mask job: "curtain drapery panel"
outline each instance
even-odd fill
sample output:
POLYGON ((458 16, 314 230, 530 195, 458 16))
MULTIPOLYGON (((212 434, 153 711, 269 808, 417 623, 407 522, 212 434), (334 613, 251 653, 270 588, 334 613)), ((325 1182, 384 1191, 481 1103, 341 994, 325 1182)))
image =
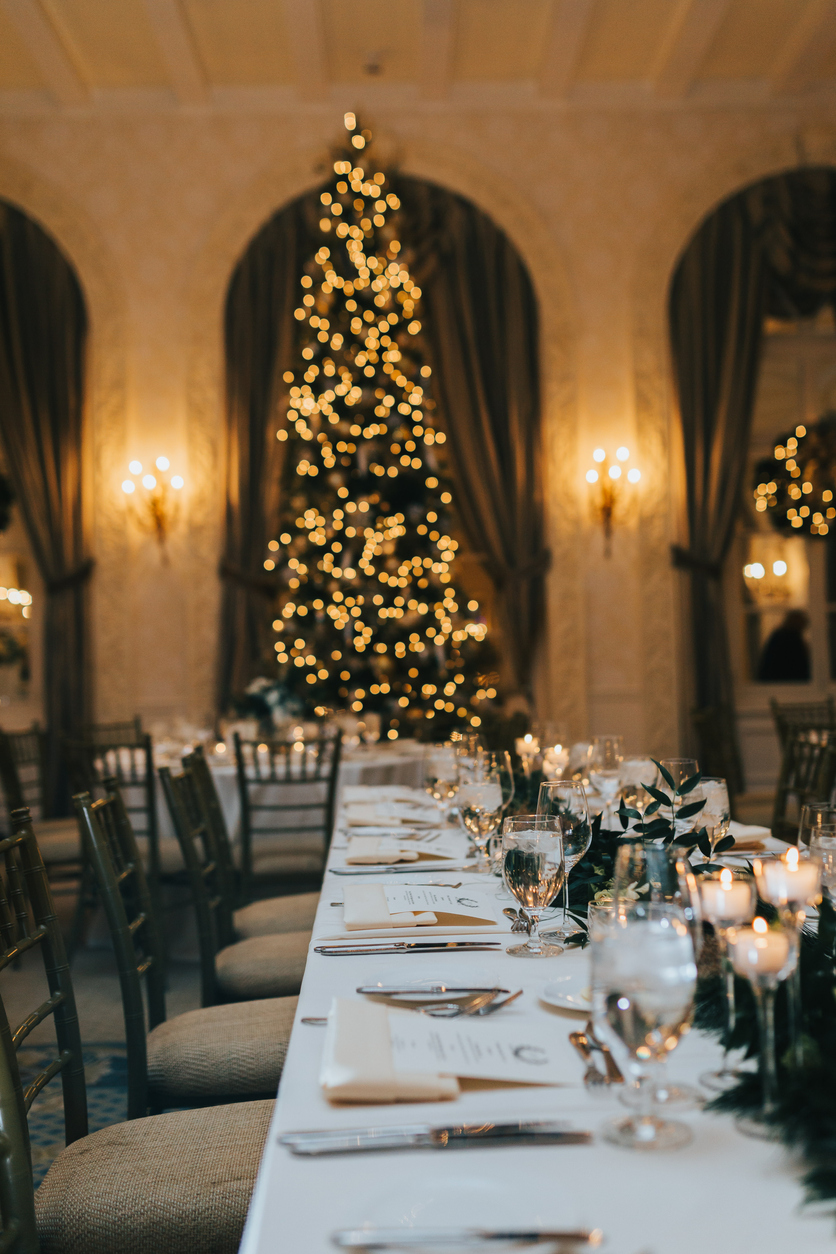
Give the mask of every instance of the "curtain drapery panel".
POLYGON ((47 779, 53 813, 63 805, 60 771, 60 737, 70 735, 90 718, 90 665, 86 587, 93 563, 86 553, 82 509, 82 459, 84 374, 87 319, 84 298, 75 273, 55 243, 37 223, 13 206, 0 201, 0 435, 34 556, 45 585, 45 705, 49 733, 47 779))

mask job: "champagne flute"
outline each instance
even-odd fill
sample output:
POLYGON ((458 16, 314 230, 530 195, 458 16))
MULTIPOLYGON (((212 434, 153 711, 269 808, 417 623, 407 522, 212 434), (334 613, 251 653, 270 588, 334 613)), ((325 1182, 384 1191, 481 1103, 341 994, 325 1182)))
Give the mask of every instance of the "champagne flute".
POLYGON ((722 967, 725 979, 726 1007, 727 1022, 722 1063, 719 1070, 703 1074, 699 1080, 704 1086, 714 1091, 722 1091, 736 1083, 739 1078, 738 1073, 729 1066, 729 1056, 736 1019, 734 972, 730 956, 728 941, 731 930, 751 922, 755 912, 757 895, 755 882, 748 872, 725 868, 720 871, 708 872, 698 877, 699 893, 703 917, 713 925, 720 950, 722 967))
POLYGON ((618 793, 621 782, 621 768, 623 761, 623 737, 618 735, 603 735, 594 737, 590 754, 589 773, 590 783, 604 800, 604 818, 610 812, 612 803, 618 793))
POLYGON ((541 958, 557 956, 563 952, 562 946, 544 943, 539 936, 539 920, 543 911, 557 894, 565 878, 565 865, 559 816, 519 815, 504 819, 502 837, 502 864, 503 878, 508 890, 519 903, 523 913, 531 922, 527 943, 506 948, 509 955, 524 958, 541 958))
POLYGON ((777 1133, 768 1121, 777 1108, 778 1094, 775 1046, 774 1000, 779 983, 787 979, 798 968, 798 936, 795 929, 770 930, 765 919, 759 917, 754 920, 751 928, 733 929, 729 931, 728 942, 734 971, 749 979, 755 996, 758 1016, 760 1047, 759 1063, 762 1083, 762 1109, 758 1116, 737 1118, 736 1123, 742 1133, 762 1139, 775 1139, 777 1133))
POLYGON ((606 1140, 629 1149, 667 1149, 685 1145, 692 1139, 686 1124, 661 1119, 655 1112, 654 1097, 660 1086, 655 1078, 663 1069, 667 1056, 690 1025, 697 974, 692 940, 683 913, 677 906, 664 902, 626 903, 615 912, 612 926, 597 931, 592 938, 592 987, 594 1027, 619 1055, 627 1055, 626 1069, 636 1078, 640 1106, 635 1114, 606 1124, 603 1130, 606 1140))
POLYGON ((583 786, 578 782, 562 780, 548 780, 542 782, 539 790, 537 812, 541 816, 552 815, 558 818, 563 841, 563 848, 566 871, 563 882, 563 915, 559 928, 548 933, 548 940, 565 940, 575 929, 570 929, 568 899, 568 878, 573 867, 583 858, 591 842, 591 833, 586 796, 583 786))

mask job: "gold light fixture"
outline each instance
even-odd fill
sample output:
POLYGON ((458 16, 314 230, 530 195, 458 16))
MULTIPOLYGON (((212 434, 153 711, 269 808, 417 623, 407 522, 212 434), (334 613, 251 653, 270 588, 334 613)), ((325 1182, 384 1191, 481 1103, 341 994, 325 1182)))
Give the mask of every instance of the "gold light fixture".
POLYGON ((641 472, 636 466, 628 467, 630 452, 626 446, 620 446, 615 452, 615 459, 611 462, 604 448, 596 448, 592 455, 596 466, 586 471, 585 479, 590 486, 592 507, 595 518, 601 523, 604 533, 604 555, 610 557, 612 528, 617 514, 622 512, 629 499, 625 500, 625 482, 635 489, 641 479, 641 472))
POLYGON ((122 481, 122 490, 132 502, 134 516, 141 529, 155 538, 162 549, 179 513, 179 494, 186 484, 181 474, 170 474, 171 464, 168 457, 161 455, 156 458, 153 470, 145 470, 140 460, 132 460, 128 467, 130 477, 122 481))

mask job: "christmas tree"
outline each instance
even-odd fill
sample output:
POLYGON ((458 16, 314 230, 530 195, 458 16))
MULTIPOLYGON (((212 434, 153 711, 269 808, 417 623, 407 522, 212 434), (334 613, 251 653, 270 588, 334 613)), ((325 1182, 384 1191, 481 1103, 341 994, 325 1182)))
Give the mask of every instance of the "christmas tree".
POLYGON ((399 200, 385 174, 374 170, 368 130, 359 131, 353 114, 345 115, 351 143, 333 161, 333 177, 321 194, 320 244, 301 277, 297 348, 300 367, 283 375, 288 389, 277 439, 287 443, 277 539, 271 540, 265 568, 279 571, 283 586, 274 623, 276 660, 285 696, 319 718, 336 709, 380 712, 391 739, 411 731, 438 740, 454 725, 480 727, 484 710, 497 695, 479 605, 456 587, 454 568, 459 544, 451 534, 453 495, 442 457, 446 436, 436 416, 428 364, 421 334, 421 292, 410 275, 407 250, 398 237, 399 200))

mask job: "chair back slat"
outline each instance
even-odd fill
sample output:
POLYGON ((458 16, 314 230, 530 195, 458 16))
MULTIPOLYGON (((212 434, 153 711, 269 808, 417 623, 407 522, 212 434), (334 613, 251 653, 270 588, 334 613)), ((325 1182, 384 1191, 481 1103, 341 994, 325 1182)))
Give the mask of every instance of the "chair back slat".
POLYGON ((246 904, 241 897, 239 875, 235 863, 233 848, 220 799, 211 770, 205 756, 202 744, 197 746, 181 759, 184 772, 190 774, 197 792, 203 818, 212 828, 214 854, 224 886, 229 886, 227 891, 231 894, 230 914, 238 904, 246 904))
POLYGON ((93 871, 106 915, 115 953, 123 1002, 128 1064, 128 1119, 146 1116, 148 1107, 147 1090, 146 1018, 141 979, 145 977, 148 1011, 148 1027, 153 1028, 165 1020, 165 968, 163 944, 136 840, 116 780, 105 780, 106 796, 95 801, 86 793, 73 797, 86 856, 93 871))
POLYGON ((782 762, 776 792, 772 823, 773 836, 796 844, 801 810, 805 804, 817 801, 830 801, 836 784, 836 728, 824 727, 813 728, 796 726, 788 729, 783 749, 782 762))
POLYGON ((836 729, 836 703, 831 696, 824 700, 813 702, 790 702, 782 703, 772 698, 770 706, 780 744, 783 749, 792 730, 836 729))
POLYGON ((183 856, 195 911, 201 966, 201 994, 203 1007, 217 1004, 219 996, 215 971, 215 957, 219 950, 233 940, 232 914, 235 897, 235 884, 224 875, 224 859, 218 857, 213 829, 202 803, 201 795, 190 769, 174 776, 166 766, 159 773, 167 805, 183 856))
MULTIPOLYGON (((0 1047, 0 1216, 2 1220, 2 1232, 0 1236, 0 1254, 40 1254, 34 1203, 33 1181, 27 1119, 19 1098, 20 1080, 15 1055, 0 1047)), ((0 1003, 0 1020, 5 1020, 5 1011, 0 1003)))
POLYGON ((0 784, 3 790, 9 815, 13 810, 28 807, 36 820, 45 818, 43 782, 45 777, 46 742, 44 733, 36 725, 29 730, 17 732, 0 731, 0 784))
POLYGON ((49 1080, 60 1072, 64 1099, 65 1136, 67 1144, 87 1134, 87 1110, 82 1051, 77 1012, 67 956, 44 865, 38 847, 29 811, 24 808, 12 812, 12 835, 0 842, 0 916, 2 920, 2 947, 0 951, 0 969, 12 962, 25 950, 38 948, 42 956, 50 996, 12 1029, 3 1010, 0 1014, 0 1050, 17 1079, 17 1098, 24 1123, 27 1105, 49 1080), (57 1054, 33 1080, 24 1099, 16 1059, 16 1051, 36 1025, 51 1015, 55 1026, 57 1054))
POLYGON ((272 836, 280 847, 282 838, 320 833, 323 839, 323 866, 332 836, 342 737, 339 731, 334 734, 307 740, 285 741, 243 740, 237 732, 234 736, 236 771, 241 811, 241 874, 243 895, 249 898, 256 876, 256 843, 272 836))

